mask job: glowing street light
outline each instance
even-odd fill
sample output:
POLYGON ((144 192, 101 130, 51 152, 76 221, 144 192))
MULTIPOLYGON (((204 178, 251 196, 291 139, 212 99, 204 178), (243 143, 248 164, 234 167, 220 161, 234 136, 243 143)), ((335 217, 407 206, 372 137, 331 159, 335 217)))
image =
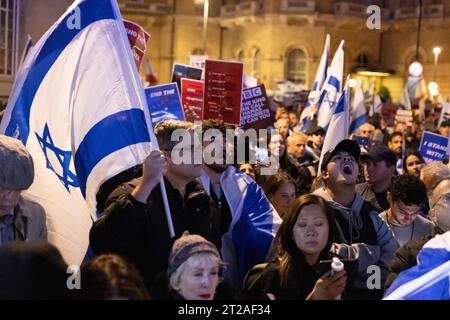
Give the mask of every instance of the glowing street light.
POLYGON ((428 88, 429 92, 432 96, 436 96, 439 95, 439 90, 438 85, 437 83, 433 81, 428 84, 428 88))

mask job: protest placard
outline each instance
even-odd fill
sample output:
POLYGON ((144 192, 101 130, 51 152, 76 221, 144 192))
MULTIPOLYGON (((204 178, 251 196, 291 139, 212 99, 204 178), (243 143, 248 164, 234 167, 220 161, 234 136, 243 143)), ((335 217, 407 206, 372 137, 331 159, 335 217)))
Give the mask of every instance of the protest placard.
POLYGON ((438 125, 439 128, 440 126, 443 121, 450 120, 450 103, 443 103, 440 117, 438 125))
POLYGON ((190 66, 196 68, 204 69, 205 67, 206 60, 208 59, 208 55, 191 55, 190 58, 190 66))
POLYGON ((243 62, 234 62, 207 60, 205 70, 205 83, 203 120, 214 119, 221 119, 227 124, 238 126, 240 125, 243 79, 243 62))
POLYGON ((180 96, 176 83, 171 83, 162 85, 150 87, 145 89, 148 105, 151 116, 153 127, 159 122, 165 120, 185 120, 185 119, 181 103, 180 96))
POLYGON ((243 92, 243 97, 241 113, 241 126, 245 129, 253 128, 254 129, 265 129, 269 126, 273 124, 274 121, 273 116, 270 111, 269 104, 264 85, 260 85, 253 88, 245 89, 243 92))
POLYGON ((413 119, 413 112, 410 110, 404 110, 398 109, 396 114, 395 119, 396 123, 404 123, 408 125, 412 125, 413 119))
POLYGON ((196 120, 198 121, 201 120, 203 110, 204 88, 204 82, 196 80, 181 78, 181 99, 186 120, 192 122, 196 120))
POLYGON ((419 150, 426 163, 429 163, 435 161, 440 161, 448 157, 447 152, 448 142, 449 138, 426 131, 424 131, 419 150))
POLYGON ((176 82, 180 91, 181 91, 181 80, 182 78, 186 78, 196 80, 201 80, 203 70, 199 68, 195 68, 188 65, 176 64, 173 65, 172 74, 172 78, 171 82, 176 82))
POLYGON ((138 70, 139 70, 144 56, 147 48, 147 43, 150 38, 150 34, 145 31, 142 27, 132 21, 124 20, 124 24, 125 28, 130 44, 135 61, 138 70))

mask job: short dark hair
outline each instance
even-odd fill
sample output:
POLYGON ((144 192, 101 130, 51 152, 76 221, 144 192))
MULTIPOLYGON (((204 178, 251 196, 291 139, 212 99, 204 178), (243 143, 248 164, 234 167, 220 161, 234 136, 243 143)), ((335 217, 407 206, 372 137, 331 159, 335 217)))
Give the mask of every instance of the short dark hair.
POLYGON ((421 205, 425 201, 426 197, 426 189, 424 183, 417 177, 413 175, 409 174, 405 174, 401 175, 395 176, 391 179, 391 187, 390 191, 393 202, 401 202, 406 205, 421 205))
POLYGON ((389 137, 388 141, 390 142, 397 136, 403 137, 403 133, 401 132, 396 131, 392 133, 389 137))
POLYGON ((189 130, 189 131, 194 129, 194 125, 189 122, 177 120, 165 120, 167 121, 162 121, 157 124, 154 129, 155 133, 160 149, 170 151, 181 141, 172 141, 172 135, 177 129, 189 130))
POLYGON ((220 131, 225 137, 226 133, 226 130, 231 128, 231 126, 225 124, 223 120, 215 119, 210 119, 208 120, 204 120, 202 123, 202 129, 203 135, 207 130, 212 129, 216 129, 220 131))

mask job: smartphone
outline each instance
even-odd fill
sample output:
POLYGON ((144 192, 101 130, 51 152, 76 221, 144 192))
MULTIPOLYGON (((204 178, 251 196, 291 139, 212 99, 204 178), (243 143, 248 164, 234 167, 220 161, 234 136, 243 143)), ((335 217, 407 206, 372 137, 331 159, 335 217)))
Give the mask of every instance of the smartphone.
POLYGON ((354 141, 360 146, 366 148, 364 149, 369 150, 371 146, 371 142, 370 138, 363 136, 354 135, 352 139, 354 141))

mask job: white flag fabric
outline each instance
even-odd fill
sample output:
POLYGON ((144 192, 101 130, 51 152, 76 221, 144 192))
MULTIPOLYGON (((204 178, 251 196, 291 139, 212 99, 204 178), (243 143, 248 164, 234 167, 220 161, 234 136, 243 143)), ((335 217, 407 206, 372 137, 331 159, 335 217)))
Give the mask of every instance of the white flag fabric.
POLYGON ((320 96, 320 92, 325 81, 327 75, 329 55, 330 55, 330 36, 327 34, 325 43, 319 66, 316 72, 315 79, 311 90, 308 96, 305 107, 300 117, 300 131, 305 131, 309 128, 311 118, 313 114, 312 109, 313 105, 317 104, 318 100, 320 96))
POLYGON ((332 112, 336 104, 340 94, 341 90, 344 67, 344 41, 342 40, 334 56, 328 72, 326 80, 321 91, 319 100, 317 104, 318 110, 318 126, 319 126, 325 129, 327 128, 332 116, 332 112))
POLYGON ((411 104, 409 96, 409 94, 407 82, 406 82, 401 98, 400 102, 406 109, 407 110, 411 110, 411 104))
POLYGON ((440 104, 442 105, 441 113, 438 125, 439 128, 441 124, 441 123, 446 120, 450 120, 450 103, 444 103, 440 104))
POLYGON ((349 83, 350 75, 348 75, 346 83, 344 89, 341 94, 337 103, 332 111, 332 115, 326 135, 324 141, 320 158, 319 165, 319 170, 318 174, 321 175, 321 167, 323 159, 324 154, 328 151, 332 149, 341 141, 348 138, 349 127, 348 126, 349 121, 350 105, 350 92, 349 83))
POLYGON ((423 76, 421 76, 416 85, 415 92, 415 96, 413 96, 417 99, 421 99, 425 97, 428 93, 426 84, 425 80, 423 76))
POLYGON ((368 122, 368 118, 367 113, 365 106, 364 92, 363 92, 361 80, 358 80, 355 90, 354 98, 352 102, 351 109, 351 116, 350 133, 354 133, 358 132, 360 126, 368 122))
POLYGON ((96 219, 96 193, 102 183, 120 172, 143 162, 147 154, 150 138, 148 129, 150 120, 143 91, 117 4, 115 0, 77 0, 66 12, 44 35, 29 54, 15 82, 6 113, 0 127, 0 132, 21 139, 33 157, 35 168, 35 180, 26 195, 43 206, 46 212, 49 241, 58 247, 68 264, 80 264, 86 253, 92 221, 96 219))
POLYGON ((374 98, 374 101, 372 106, 371 106, 369 114, 371 118, 375 113, 380 113, 383 105, 382 101, 379 95, 380 94, 376 94, 374 98))

